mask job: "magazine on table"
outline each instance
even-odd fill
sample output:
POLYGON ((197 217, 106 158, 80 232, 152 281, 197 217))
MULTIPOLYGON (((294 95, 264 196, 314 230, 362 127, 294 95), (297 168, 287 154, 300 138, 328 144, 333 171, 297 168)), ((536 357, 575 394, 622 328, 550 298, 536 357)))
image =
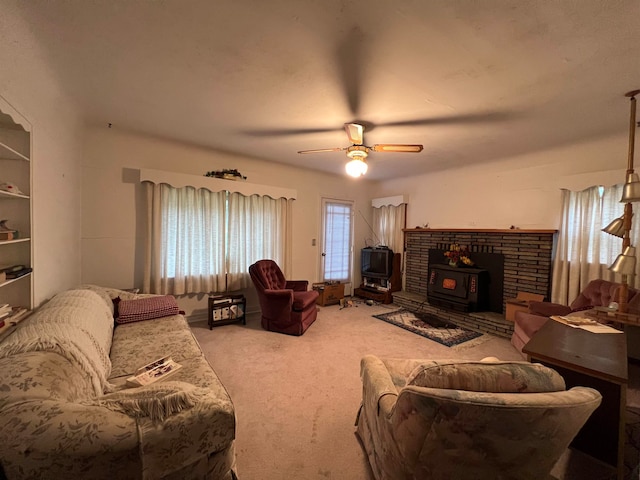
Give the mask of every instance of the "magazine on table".
POLYGON ((146 365, 138 369, 134 375, 128 378, 126 382, 129 387, 137 387, 147 385, 165 379, 174 373, 182 367, 182 365, 177 363, 169 356, 165 356, 146 365))

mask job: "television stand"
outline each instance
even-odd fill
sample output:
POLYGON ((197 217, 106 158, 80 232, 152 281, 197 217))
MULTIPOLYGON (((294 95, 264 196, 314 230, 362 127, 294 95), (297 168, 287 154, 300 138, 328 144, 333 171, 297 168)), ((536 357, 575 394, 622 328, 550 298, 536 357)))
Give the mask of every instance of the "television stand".
POLYGON ((373 300, 377 302, 385 304, 389 304, 393 302, 392 291, 381 291, 372 287, 362 286, 355 289, 354 294, 356 296, 362 298, 373 300))
POLYGON ((390 288, 387 290, 380 290, 374 286, 367 285, 366 283, 372 283, 378 281, 370 278, 363 278, 363 282, 360 286, 354 290, 354 295, 358 297, 373 300, 385 304, 389 304, 393 303, 393 299, 392 292, 401 290, 401 254, 395 252, 393 259, 393 267, 391 277, 387 280, 385 285, 390 288))

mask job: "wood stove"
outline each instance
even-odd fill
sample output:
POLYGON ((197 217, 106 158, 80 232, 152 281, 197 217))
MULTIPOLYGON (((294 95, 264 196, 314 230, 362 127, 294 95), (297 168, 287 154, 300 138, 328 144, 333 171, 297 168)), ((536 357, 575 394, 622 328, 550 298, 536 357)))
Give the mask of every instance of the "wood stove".
POLYGON ((466 312, 485 311, 489 309, 489 271, 477 268, 462 268, 445 265, 434 265, 430 267, 428 286, 428 300, 431 305, 437 306, 456 311, 466 312))
POLYGON ((491 311, 502 313, 503 302, 504 255, 473 250, 470 255, 475 264, 475 267, 453 267, 443 263, 445 249, 441 248, 429 249, 428 259, 427 299, 430 305, 459 312, 468 312, 491 311))

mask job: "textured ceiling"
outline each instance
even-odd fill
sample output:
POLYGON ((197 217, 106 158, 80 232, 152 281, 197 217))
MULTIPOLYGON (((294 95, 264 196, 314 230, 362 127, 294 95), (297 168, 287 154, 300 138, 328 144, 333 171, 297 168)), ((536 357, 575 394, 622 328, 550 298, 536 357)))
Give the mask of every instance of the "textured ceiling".
POLYGON ((422 143, 423 153, 371 153, 367 178, 386 179, 474 164, 628 130, 628 105, 623 93, 640 87, 640 1, 636 0, 450 0, 340 0, 34 0, 16 3, 24 20, 30 24, 43 54, 92 124, 113 123, 115 127, 250 156, 342 174, 346 157, 344 152, 298 155, 297 150, 349 146, 342 124, 358 119, 366 125, 365 143, 422 143))

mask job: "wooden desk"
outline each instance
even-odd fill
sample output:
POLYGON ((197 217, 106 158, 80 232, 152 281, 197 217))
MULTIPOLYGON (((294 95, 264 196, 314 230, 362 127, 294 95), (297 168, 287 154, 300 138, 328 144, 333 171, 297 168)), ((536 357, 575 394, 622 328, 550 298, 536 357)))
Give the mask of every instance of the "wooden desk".
POLYGON ((573 447, 617 468, 617 479, 622 479, 624 472, 624 457, 626 394, 628 379, 626 334, 596 334, 562 324, 550 319, 532 338, 523 348, 523 352, 528 355, 529 360, 541 363, 554 368, 565 380, 567 387, 584 386, 598 390, 602 396, 602 403, 594 412, 572 443, 573 447))

